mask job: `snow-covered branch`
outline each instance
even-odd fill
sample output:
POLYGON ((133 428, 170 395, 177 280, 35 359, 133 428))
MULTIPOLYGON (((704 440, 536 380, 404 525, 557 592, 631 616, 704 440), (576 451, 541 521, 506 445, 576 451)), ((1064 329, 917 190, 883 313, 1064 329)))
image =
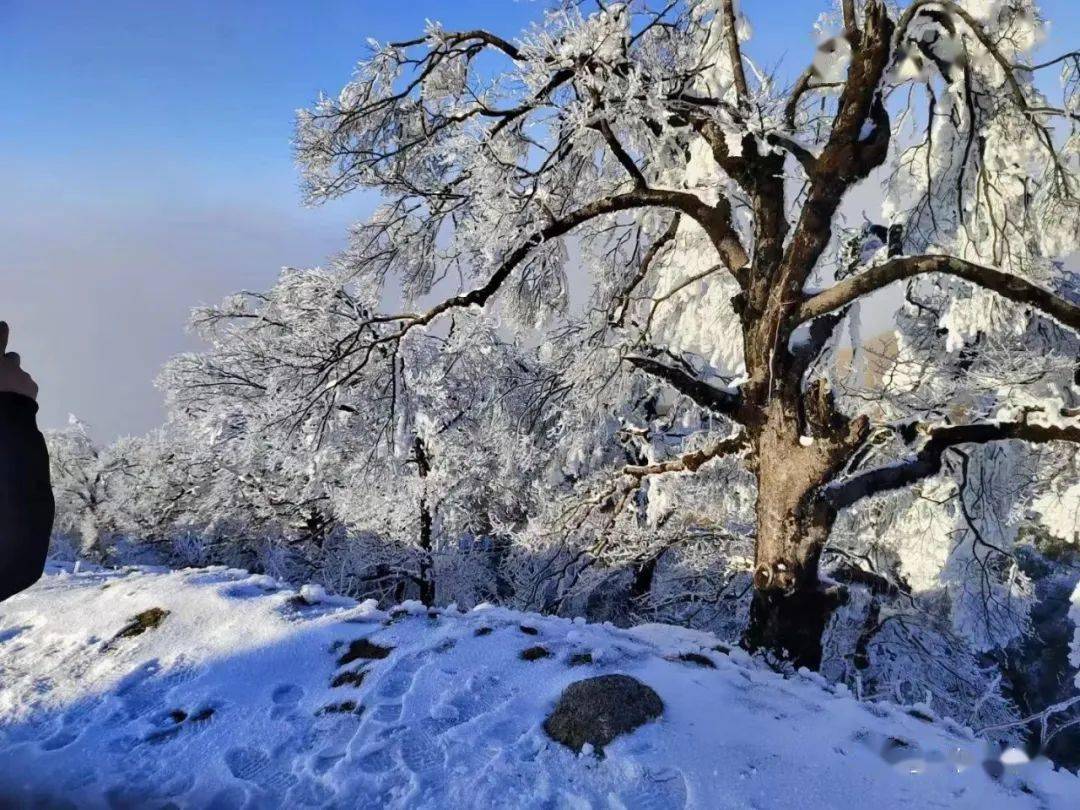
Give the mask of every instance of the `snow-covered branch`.
POLYGON ((912 426, 908 430, 922 441, 915 454, 903 460, 857 473, 826 488, 822 494, 835 508, 849 507, 866 497, 905 487, 941 472, 944 453, 951 448, 969 444, 984 444, 1002 441, 1017 440, 1035 444, 1062 442, 1080 443, 1080 423, 1066 421, 1062 423, 1041 423, 1022 420, 928 427, 912 426))
POLYGON ((1012 274, 949 256, 928 255, 895 258, 850 277, 825 290, 810 297, 801 304, 796 315, 798 323, 802 323, 838 309, 893 283, 929 273, 938 273, 954 276, 993 291, 1016 303, 1030 305, 1073 329, 1080 329, 1080 307, 1053 293, 1012 274))
POLYGON ((625 360, 638 369, 667 383, 701 407, 718 414, 738 420, 743 399, 737 394, 717 388, 676 367, 663 363, 652 357, 630 355, 625 360))

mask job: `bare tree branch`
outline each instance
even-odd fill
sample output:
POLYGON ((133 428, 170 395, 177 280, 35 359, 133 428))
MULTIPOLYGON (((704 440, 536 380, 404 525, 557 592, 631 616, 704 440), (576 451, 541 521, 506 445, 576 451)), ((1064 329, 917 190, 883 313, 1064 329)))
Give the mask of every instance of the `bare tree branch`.
POLYGON ((796 127, 796 116, 799 102, 804 94, 812 88, 811 83, 816 73, 812 64, 800 75, 789 95, 784 112, 784 120, 787 128, 794 131, 796 127))
POLYGON ((607 120, 602 120, 594 126, 602 135, 615 157, 631 177, 636 187, 644 188, 648 185, 645 177, 632 158, 619 141, 607 120))
POLYGON ((793 155, 803 167, 808 176, 813 176, 816 166, 816 156, 808 149, 793 139, 777 132, 766 133, 766 140, 773 145, 779 146, 793 155))
POLYGON ((1012 69, 1028 72, 1034 72, 1057 64, 1070 58, 1080 60, 1080 50, 1074 50, 1047 61, 1034 65, 1014 64, 1012 69))

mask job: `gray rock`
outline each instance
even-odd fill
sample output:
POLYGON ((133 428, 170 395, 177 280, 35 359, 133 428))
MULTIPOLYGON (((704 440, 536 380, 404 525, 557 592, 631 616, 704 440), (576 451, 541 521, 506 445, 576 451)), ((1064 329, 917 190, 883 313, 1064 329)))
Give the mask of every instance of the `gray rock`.
POLYGON ((573 683, 565 689, 552 713, 544 723, 545 730, 551 738, 579 752, 585 743, 591 744, 597 752, 602 753, 603 747, 620 735, 628 733, 661 715, 663 711, 663 702, 654 690, 632 677, 622 674, 597 676, 573 683))

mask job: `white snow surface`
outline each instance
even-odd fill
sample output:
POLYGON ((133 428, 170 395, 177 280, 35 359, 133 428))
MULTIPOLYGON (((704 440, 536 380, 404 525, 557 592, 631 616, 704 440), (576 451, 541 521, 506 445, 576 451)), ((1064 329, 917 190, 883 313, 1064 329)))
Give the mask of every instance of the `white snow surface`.
POLYGON ((132 567, 121 571, 53 569, 36 587, 0 605, 0 806, 113 807, 749 808, 1080 807, 1080 780, 1043 762, 1002 754, 955 724, 891 704, 864 704, 809 672, 785 679, 703 633, 655 624, 628 630, 483 606, 464 613, 452 607, 431 612, 414 602, 388 612, 306 590, 310 599, 270 578, 222 567, 176 571, 132 567), (564 688, 573 681, 605 673, 627 673, 654 688, 666 705, 661 718, 617 739, 600 753, 575 753, 548 738, 542 724, 564 688), (115 638, 134 616, 153 607, 169 612, 157 627, 131 637, 115 638), (392 649, 385 658, 337 662, 357 639, 392 649), (330 685, 345 672, 364 672, 361 684, 330 685), (551 656, 527 662, 521 652, 542 645, 551 656), (587 653, 593 663, 571 665, 571 657, 587 653), (713 665, 678 659, 691 652, 713 665))

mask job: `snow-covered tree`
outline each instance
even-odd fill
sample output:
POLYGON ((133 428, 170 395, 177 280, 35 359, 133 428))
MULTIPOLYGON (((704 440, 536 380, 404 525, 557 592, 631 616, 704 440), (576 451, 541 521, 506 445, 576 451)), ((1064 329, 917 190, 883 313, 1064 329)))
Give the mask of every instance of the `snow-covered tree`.
MULTIPOLYGON (((839 595, 818 574, 835 522, 909 488, 957 486, 968 457, 991 445, 1039 447, 1062 457, 1080 436, 1071 368, 1080 318, 1075 279, 1062 264, 1077 240, 1077 55, 1035 66, 1027 60, 1043 23, 1030 0, 915 0, 898 9, 876 0, 823 16, 814 61, 789 88, 753 61, 749 26, 730 0, 677 0, 671 3, 565 4, 513 41, 485 30, 448 31, 433 23, 416 40, 374 46, 344 90, 300 114, 296 143, 312 202, 373 188, 385 198, 374 218, 356 227, 340 269, 360 296, 345 333, 313 347, 320 358, 303 406, 329 420, 339 412, 346 382, 388 376, 409 343, 429 339, 444 321, 482 310, 527 341, 540 334, 540 352, 558 373, 559 429, 573 430, 552 480, 565 489, 570 461, 585 457, 592 483, 576 494, 577 519, 554 507, 532 521, 533 536, 562 535, 577 562, 628 542, 647 555, 654 520, 701 529, 716 543, 741 527, 753 541, 753 598, 747 644, 787 653, 797 664, 819 665, 822 633, 839 595), (849 390, 838 377, 840 328, 854 329, 859 303, 898 282, 905 284, 896 372, 870 395, 849 390), (609 442, 654 418, 624 419, 642 385, 663 386, 688 401, 685 429, 667 430, 630 464, 609 442), (697 521, 683 509, 710 497, 686 498, 671 514, 656 505, 667 478, 713 477, 713 503, 740 502, 697 521), (882 186, 880 225, 861 234, 845 225, 845 202, 882 186), (1039 70, 1064 69, 1064 96, 1051 102, 1033 84, 1039 70), (569 269, 588 269, 594 284, 586 306, 574 305, 569 269), (375 306, 399 281, 403 310, 387 317, 375 306), (1041 340, 1035 381, 1014 377, 1041 340)), ((1022 501, 1053 485, 1037 474, 1022 501)), ((554 567, 541 562, 533 584, 543 588, 554 567)), ((970 502, 959 498, 952 519, 966 521, 970 502)), ((260 386, 273 367, 244 369, 260 386)))
POLYGON ((171 432, 197 448, 202 472, 194 513, 187 518, 202 534, 256 543, 266 568, 306 563, 307 573, 344 592, 400 599, 410 595, 432 604, 441 590, 446 600, 475 601, 478 592, 491 591, 495 550, 511 526, 522 523, 529 490, 520 484, 539 459, 523 422, 538 379, 537 369, 504 342, 484 319, 459 316, 449 331, 388 349, 385 362, 365 368, 362 373, 339 375, 334 359, 357 344, 354 329, 372 315, 347 273, 286 270, 277 285, 265 293, 235 295, 221 305, 197 310, 192 321, 209 350, 174 358, 162 375, 172 417, 171 432))
POLYGON ((72 415, 66 428, 48 432, 46 436, 50 459, 50 472, 56 507, 53 530, 54 538, 71 546, 74 552, 99 560, 107 553, 110 540, 118 530, 117 482, 130 463, 122 442, 106 448, 99 447, 92 438, 86 424, 72 415))

